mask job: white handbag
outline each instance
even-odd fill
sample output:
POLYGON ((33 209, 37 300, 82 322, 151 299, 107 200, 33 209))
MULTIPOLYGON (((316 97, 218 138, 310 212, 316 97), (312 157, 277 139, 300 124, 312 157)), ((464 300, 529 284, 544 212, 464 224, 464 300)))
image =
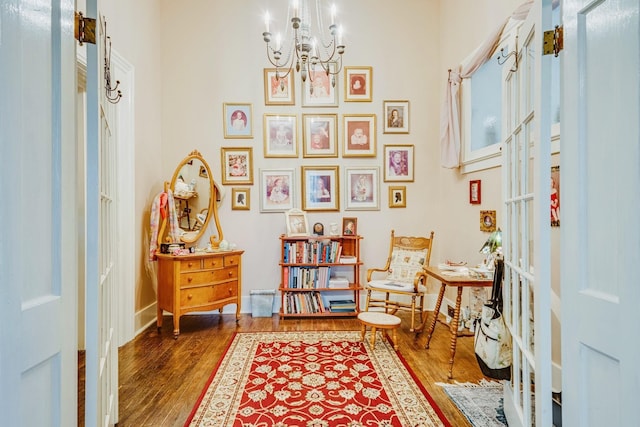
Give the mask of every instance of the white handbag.
POLYGON ((503 317, 499 310, 502 305, 501 292, 502 274, 503 268, 502 261, 498 261, 494 275, 494 286, 491 301, 483 306, 480 319, 476 320, 475 328, 474 349, 480 367, 484 375, 492 378, 509 380, 511 376, 512 352, 512 339, 503 317))

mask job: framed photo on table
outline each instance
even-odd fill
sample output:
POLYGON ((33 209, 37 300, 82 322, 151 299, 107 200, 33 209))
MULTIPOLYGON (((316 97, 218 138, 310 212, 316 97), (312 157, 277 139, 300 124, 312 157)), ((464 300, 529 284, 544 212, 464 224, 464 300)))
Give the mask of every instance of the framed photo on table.
POLYGON ((384 145, 384 182, 414 182, 414 145, 384 145))
POLYGON ((345 169, 345 210, 380 210, 379 195, 379 167, 349 167, 345 169))
POLYGON ((297 119, 297 115, 264 114, 264 158, 277 158, 298 157, 298 140, 297 119))
POLYGON ((297 197, 296 193, 294 169, 260 169, 260 212, 284 212, 294 208, 297 197))
POLYGON ((223 147, 221 150, 221 163, 223 167, 222 184, 253 184, 253 175, 252 171, 253 167, 252 152, 252 147, 223 147))
POLYGON ((337 114, 303 114, 303 157, 307 158, 316 157, 338 157, 337 140, 337 114))
POLYGON ((276 68, 268 68, 264 70, 264 83, 265 105, 295 105, 294 80, 291 73, 284 77, 281 75, 286 74, 280 71, 276 74, 276 68))
POLYGON ((339 183, 338 166, 301 166, 302 182, 302 209, 306 211, 314 210, 319 211, 339 211, 339 183))
POLYGON ((252 130, 253 126, 252 104, 228 103, 223 103, 223 120, 224 138, 253 138, 252 130))
POLYGON ((330 72, 328 75, 321 65, 316 65, 313 70, 309 70, 307 78, 302 84, 302 107, 338 107, 338 85, 337 81, 339 75, 335 74, 336 64, 332 62, 329 65, 330 72))
POLYGON ((342 116, 344 121, 343 126, 344 135, 343 138, 343 157, 376 157, 376 114, 356 114, 348 115, 346 114, 342 116))
POLYGON ((299 209, 294 208, 285 212, 285 219, 287 231, 287 236, 309 236, 309 227, 307 217, 305 212, 299 209))
POLYGON ((342 235, 357 235, 357 218, 353 217, 344 217, 342 223, 342 235))
POLYGON ((372 98, 372 67, 360 66, 354 66, 350 67, 345 67, 344 72, 345 86, 344 98, 345 102, 371 102, 372 98))
POLYGON ((383 133, 409 134, 409 101, 384 101, 383 103, 384 129, 383 133))

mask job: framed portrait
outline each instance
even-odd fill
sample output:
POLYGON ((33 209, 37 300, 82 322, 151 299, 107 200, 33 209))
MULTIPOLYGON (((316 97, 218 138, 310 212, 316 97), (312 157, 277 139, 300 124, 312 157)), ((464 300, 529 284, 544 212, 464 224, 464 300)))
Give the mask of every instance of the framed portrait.
POLYGON ((414 145, 384 145, 384 182, 414 182, 414 145))
POLYGON ((253 138, 252 130, 253 126, 252 104, 228 103, 223 103, 223 120, 224 138, 253 138))
POLYGON ((383 133, 409 134, 409 101, 383 101, 384 130, 383 133))
POLYGON ((372 102, 372 67, 360 66, 353 66, 351 67, 344 67, 344 74, 345 86, 344 98, 345 102, 372 102))
POLYGON ((480 212, 480 231, 491 232, 496 231, 496 210, 484 210, 480 212))
POLYGON ((284 212, 294 208, 296 199, 295 186, 295 174, 294 169, 260 169, 260 212, 284 212))
POLYGON ((389 208, 406 208, 406 186, 389 186, 389 208))
POLYGON ((551 166, 551 178, 550 201, 550 209, 551 227, 560 227, 560 166, 551 166))
POLYGON ((235 188, 235 186, 232 190, 232 210, 250 210, 250 188, 235 188))
POLYGON ((337 140, 337 114, 302 114, 303 128, 303 157, 307 158, 316 157, 338 157, 337 140))
POLYGON ((337 64, 333 62, 329 64, 329 74, 327 74, 325 69, 319 64, 312 66, 308 73, 306 80, 302 84, 302 107, 338 107, 338 76, 335 72, 337 64))
POLYGON ((293 73, 289 73, 286 77, 282 77, 284 73, 280 71, 276 72, 276 68, 268 68, 264 70, 264 83, 265 105, 295 105, 294 80, 293 73))
POLYGON ((480 204, 481 202, 481 180, 471 180, 469 183, 469 203, 472 204, 480 204))
POLYGON ((208 179, 208 175, 207 168, 203 165, 201 165, 199 169, 199 175, 200 177, 208 179))
POLYGON ((345 186, 344 191, 345 197, 345 210, 380 210, 379 195, 379 167, 347 167, 345 170, 345 186))
POLYGON ((353 217, 344 217, 342 221, 342 235, 357 235, 357 218, 353 217))
POLYGON ((252 147, 223 147, 221 150, 221 163, 223 167, 222 184, 253 184, 253 172, 252 147))
POLYGON ((307 217, 305 212, 299 209, 294 208, 285 212, 285 219, 287 231, 287 236, 309 236, 309 229, 307 217))
POLYGON ((279 158, 298 157, 298 140, 297 119, 297 115, 264 114, 264 157, 279 158))
POLYGON ((314 210, 317 211, 339 211, 339 183, 338 166, 301 166, 302 184, 302 209, 306 211, 314 210))
POLYGON ((343 126, 344 135, 343 138, 343 157, 376 157, 376 114, 358 114, 348 115, 346 114, 342 116, 344 121, 343 126))

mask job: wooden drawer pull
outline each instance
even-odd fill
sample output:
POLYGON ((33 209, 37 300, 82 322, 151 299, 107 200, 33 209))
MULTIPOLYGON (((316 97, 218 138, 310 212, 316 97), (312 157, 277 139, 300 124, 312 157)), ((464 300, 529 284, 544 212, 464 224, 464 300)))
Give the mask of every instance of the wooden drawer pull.
POLYGON ((233 276, 233 272, 231 271, 229 271, 228 274, 229 277, 232 277, 233 276))
POLYGON ((192 294, 188 294, 187 298, 190 300, 194 297, 193 296, 192 294))
POLYGON ((187 276, 187 281, 190 282, 192 282, 193 278, 189 276, 188 278, 187 276))
POLYGON ((193 263, 192 262, 188 262, 188 267, 192 267, 193 265, 193 263))

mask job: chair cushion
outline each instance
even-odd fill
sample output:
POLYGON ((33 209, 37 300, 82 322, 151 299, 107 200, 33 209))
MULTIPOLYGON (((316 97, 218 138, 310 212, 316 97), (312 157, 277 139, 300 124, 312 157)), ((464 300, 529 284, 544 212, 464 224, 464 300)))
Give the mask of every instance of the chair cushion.
POLYGON ((414 250, 393 248, 389 272, 387 280, 392 282, 413 283, 416 273, 422 270, 427 254, 427 250, 414 250))
POLYGON ((397 326, 401 324, 401 319, 397 316, 381 312, 360 312, 357 317, 360 320, 369 324, 374 324, 383 327, 397 326))
MULTIPOLYGON (((394 291, 409 292, 413 292, 414 290, 413 282, 405 282, 385 280, 373 280, 367 283, 367 287, 380 290, 387 291, 385 290, 394 291)), ((418 285, 418 291, 422 293, 426 293, 426 287, 422 285, 418 285)))

